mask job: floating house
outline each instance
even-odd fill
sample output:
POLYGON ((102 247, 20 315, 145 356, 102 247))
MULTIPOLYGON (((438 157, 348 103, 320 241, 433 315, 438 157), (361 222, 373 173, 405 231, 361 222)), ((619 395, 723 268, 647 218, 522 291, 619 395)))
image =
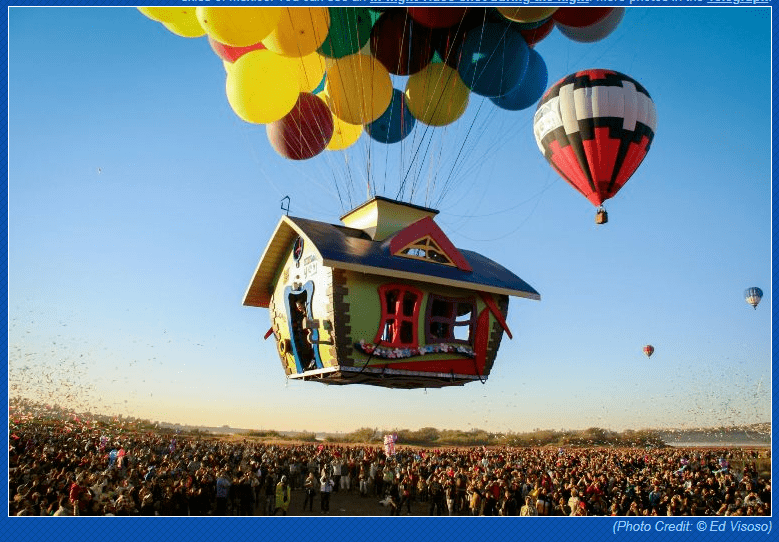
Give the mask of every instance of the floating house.
POLYGON ((509 270, 478 253, 456 248, 433 220, 438 211, 377 196, 341 217, 343 226, 283 215, 261 257, 242 304, 269 309, 271 326, 264 338, 274 338, 287 377, 331 384, 366 384, 397 388, 434 388, 487 380, 496 357, 504 332, 512 338, 506 320, 510 296, 539 300, 538 292, 509 270))

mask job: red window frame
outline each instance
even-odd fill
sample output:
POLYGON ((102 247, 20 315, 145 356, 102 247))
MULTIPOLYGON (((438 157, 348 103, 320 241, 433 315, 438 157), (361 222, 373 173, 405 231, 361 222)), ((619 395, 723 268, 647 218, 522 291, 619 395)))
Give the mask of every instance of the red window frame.
POLYGON ((379 287, 378 291, 381 303, 381 320, 378 330, 374 339, 374 343, 390 347, 418 347, 418 329, 419 313, 423 297, 422 291, 409 285, 397 284, 387 284, 379 287))
POLYGON ((455 298, 431 294, 428 299, 427 312, 425 323, 426 340, 428 344, 441 343, 456 343, 473 345, 477 317, 476 313, 477 309, 476 301, 473 297, 455 298), (450 315, 433 315, 433 307, 435 302, 443 303, 449 305, 450 315), (466 320, 458 320, 457 310, 460 305, 470 306, 470 318, 466 320), (431 329, 434 324, 446 326, 447 334, 443 337, 432 333, 431 329), (468 340, 456 339, 455 328, 468 329, 468 340))

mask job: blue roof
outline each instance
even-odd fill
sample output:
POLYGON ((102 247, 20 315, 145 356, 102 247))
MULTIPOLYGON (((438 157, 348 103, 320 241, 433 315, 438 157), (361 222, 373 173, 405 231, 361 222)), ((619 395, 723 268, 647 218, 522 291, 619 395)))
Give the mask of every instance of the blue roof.
POLYGON ((374 241, 366 234, 360 230, 297 217, 284 217, 296 226, 315 246, 323 258, 323 263, 332 267, 356 267, 369 268, 374 272, 381 275, 406 274, 428 277, 437 283, 458 283, 457 286, 482 291, 495 291, 509 295, 534 299, 541 299, 538 292, 514 273, 496 262, 476 252, 458 249, 471 266, 472 271, 465 271, 456 267, 400 256, 392 255, 389 248, 391 237, 383 241, 374 241))

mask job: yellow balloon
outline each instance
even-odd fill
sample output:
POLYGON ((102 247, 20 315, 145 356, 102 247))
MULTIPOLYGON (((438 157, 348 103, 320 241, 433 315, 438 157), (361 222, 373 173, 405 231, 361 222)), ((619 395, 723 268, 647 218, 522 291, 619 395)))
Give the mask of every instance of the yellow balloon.
POLYGON ((226 60, 223 60, 222 62, 226 73, 230 73, 233 67, 233 63, 226 60))
POLYGON ((183 37, 194 38, 204 36, 206 32, 202 28, 196 16, 195 8, 177 8, 177 12, 170 12, 176 15, 171 20, 162 23, 166 28, 175 34, 183 37))
POLYGON ((226 92, 228 100, 235 113, 246 122, 261 124, 273 122, 280 119, 292 110, 297 100, 300 91, 296 74, 296 66, 293 60, 266 50, 255 50, 241 56, 227 73, 226 92))
POLYGON ((258 43, 268 36, 278 24, 282 14, 282 8, 278 7, 196 7, 197 17, 203 29, 215 40, 224 44, 239 47, 250 46, 258 43))
POLYGON ((175 7, 150 7, 145 6, 136 8, 147 17, 158 22, 171 22, 175 20, 176 16, 176 12, 181 10, 183 8, 175 7))
POLYGON ((362 125, 355 125, 347 123, 333 116, 334 124, 334 130, 333 135, 326 149, 332 151, 343 150, 353 145, 360 137, 364 130, 362 125))
POLYGON ((329 33, 330 19, 328 8, 324 7, 291 7, 282 9, 280 21, 273 31, 267 37, 262 40, 263 45, 268 49, 281 55, 299 57, 311 54, 323 43, 329 33))
POLYGON ((298 74, 299 84, 301 92, 311 92, 318 87, 325 73, 326 67, 326 58, 315 52, 298 59, 292 59, 297 62, 298 68, 298 74))
MULTIPOLYGON (((355 125, 346 122, 333 115, 334 129, 333 135, 326 149, 333 151, 342 150, 347 148, 354 144, 360 137, 364 130, 362 125, 355 125)), ((325 90, 315 94, 329 105, 329 98, 325 90)))
POLYGON ((459 118, 465 111, 468 105, 470 92, 461 79, 457 71, 442 63, 431 63, 422 70, 410 76, 408 80, 405 92, 407 105, 413 116, 422 123, 434 126, 442 126, 450 124, 459 118))
POLYGON ((329 68, 327 73, 325 89, 329 97, 329 104, 334 115, 350 124, 366 124, 375 120, 385 112, 392 99, 392 83, 387 69, 376 58, 358 54, 354 54, 339 59, 329 68))
POLYGON ((506 18, 515 22, 526 23, 538 22, 551 16, 559 7, 508 7, 502 6, 497 8, 500 13, 506 18))
POLYGON ((329 93, 328 95, 327 90, 325 87, 325 89, 316 94, 316 96, 320 98, 327 104, 328 108, 332 109, 332 107, 330 102, 329 93))

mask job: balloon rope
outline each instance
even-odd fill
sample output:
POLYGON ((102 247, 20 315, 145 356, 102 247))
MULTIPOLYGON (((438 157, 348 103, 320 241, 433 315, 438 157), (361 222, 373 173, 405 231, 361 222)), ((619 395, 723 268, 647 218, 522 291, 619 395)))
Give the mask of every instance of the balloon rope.
MULTIPOLYGON (((427 137, 427 142, 426 151, 422 158, 418 163, 418 168, 415 172, 414 180, 412 182, 412 195, 423 167, 426 160, 429 155, 428 151, 435 133, 432 131, 436 129, 429 124, 425 124, 425 128, 421 136, 421 142, 417 147, 407 170, 401 182, 399 192, 399 196, 404 191, 420 150, 427 137)), ((432 111, 436 112, 443 102, 443 92, 434 104, 426 104, 425 114, 430 111, 432 106, 432 111)), ((427 83, 433 86, 433 90, 437 89, 441 83, 443 73, 433 82, 427 83)), ((447 71, 447 84, 455 75, 455 71, 447 71)))
MULTIPOLYGON (((480 115, 484 100, 482 100, 464 138, 463 139, 459 148, 457 156, 444 183, 439 198, 434 205, 440 205, 449 192, 452 182, 455 169, 462 156, 474 127, 477 119, 480 115)), ((489 63, 495 55, 504 40, 502 38, 491 52, 480 73, 483 73, 489 63)), ((484 24, 480 25, 479 46, 479 50, 481 50, 484 36, 484 24)), ((505 45, 503 49, 504 62, 501 63, 501 82, 503 79, 503 71, 505 64, 505 45)), ((476 71, 474 71, 471 87, 481 75, 477 76, 476 71)), ((507 25, 503 31, 503 38, 505 38, 509 28, 507 25)), ((485 13, 485 22, 486 20, 486 11, 485 13)))
MULTIPOLYGON (((410 199, 413 199, 426 158, 429 154, 426 153, 420 162, 416 162, 417 157, 426 137, 432 128, 427 123, 423 132, 420 137, 420 143, 415 145, 416 149, 413 157, 401 180, 397 195, 399 200, 406 188, 407 182, 413 169, 415 174, 413 178, 410 192, 411 194, 410 199), (414 170, 415 163, 417 163, 417 169, 414 170)), ((424 110, 425 114, 430 111, 436 112, 443 101, 443 94, 435 104, 426 104, 424 110)), ((427 175, 427 193, 430 194, 432 183, 435 175, 427 175)), ((463 13, 457 28, 458 33, 462 25, 465 14, 463 13)), ((434 131, 428 140, 426 150, 429 150, 434 131)), ((445 56, 447 60, 451 52, 452 48, 448 48, 445 56)), ((433 90, 437 89, 441 79, 436 80, 433 90)), ((428 196, 424 202, 428 204, 428 196)), ((432 42, 428 45, 432 48, 432 42)), ((409 41, 409 47, 411 47, 410 39, 409 41)), ((415 134, 415 142, 416 140, 416 132, 415 134)), ((406 17, 409 17, 408 12, 406 17)))

